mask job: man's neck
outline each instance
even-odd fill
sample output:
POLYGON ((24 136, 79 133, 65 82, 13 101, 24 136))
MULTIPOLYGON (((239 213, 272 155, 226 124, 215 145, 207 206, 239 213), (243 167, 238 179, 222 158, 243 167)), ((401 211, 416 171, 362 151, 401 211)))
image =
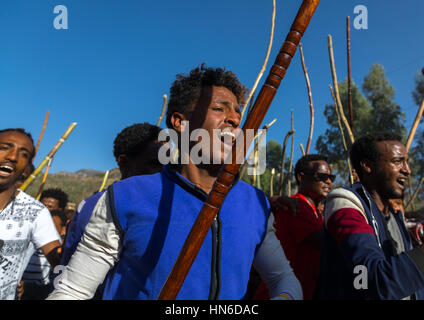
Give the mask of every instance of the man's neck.
POLYGON ((318 206, 320 202, 320 201, 321 200, 317 199, 312 198, 309 194, 308 196, 308 192, 305 191, 301 189, 300 191, 299 189, 299 193, 303 195, 315 208, 318 208, 318 206))
POLYGON ((0 190, 0 210, 3 210, 7 205, 14 195, 16 190, 17 189, 13 186, 3 190, 0 190))
POLYGON ((207 168, 201 168, 197 166, 190 160, 188 164, 180 165, 178 169, 177 169, 180 174, 190 181, 196 186, 201 189, 207 194, 211 192, 213 185, 217 178, 215 175, 211 174, 211 170, 207 168))
POLYGON ((385 199, 381 197, 377 190, 373 189, 369 190, 367 187, 367 189, 378 208, 381 212, 387 216, 389 215, 389 209, 391 206, 389 199, 385 199))

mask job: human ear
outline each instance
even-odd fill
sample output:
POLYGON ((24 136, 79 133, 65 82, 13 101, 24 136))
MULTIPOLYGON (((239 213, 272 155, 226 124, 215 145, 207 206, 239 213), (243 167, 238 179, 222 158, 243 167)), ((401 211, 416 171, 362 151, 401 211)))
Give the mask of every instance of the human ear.
POLYGON ((300 172, 296 175, 298 183, 300 184, 302 181, 303 177, 303 173, 301 172, 300 172))
POLYGON ((126 166, 128 158, 127 159, 127 155, 123 154, 121 155, 119 155, 117 159, 117 162, 120 169, 124 168, 126 166))
POLYGON ((369 159, 365 159, 361 161, 360 162, 360 166, 361 164, 362 171, 368 174, 370 174, 373 170, 374 167, 372 161, 368 160, 369 159))
POLYGON ((186 125, 186 121, 187 119, 185 115, 179 112, 174 112, 172 115, 170 120, 173 128, 175 130, 179 133, 181 133, 184 129, 186 125))

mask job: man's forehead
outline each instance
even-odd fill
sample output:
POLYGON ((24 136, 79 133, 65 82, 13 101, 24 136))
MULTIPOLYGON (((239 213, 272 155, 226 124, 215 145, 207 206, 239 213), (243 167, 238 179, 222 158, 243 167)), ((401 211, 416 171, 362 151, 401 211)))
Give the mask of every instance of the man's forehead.
POLYGON ((0 143, 9 143, 18 144, 27 147, 30 152, 33 147, 31 140, 23 133, 18 131, 6 131, 0 133, 0 143))
POLYGON ((216 102, 229 101, 237 103, 237 98, 232 91, 227 88, 223 86, 217 86, 214 85, 210 86, 204 86, 202 89, 202 93, 207 97, 211 98, 213 100, 210 102, 216 102))
POLYGON ((388 140, 384 141, 381 141, 377 142, 377 149, 379 153, 380 156, 385 156, 389 157, 396 156, 407 156, 407 153, 406 148, 401 142, 393 140, 388 140))
POLYGON ((16 131, 6 131, 0 133, 0 142, 6 143, 9 142, 13 142, 15 143, 19 141, 20 143, 25 144, 31 145, 31 141, 30 140, 24 133, 16 131))
POLYGON ((327 162, 323 160, 315 160, 310 162, 309 163, 309 168, 313 170, 315 172, 319 171, 324 172, 331 171, 331 170, 327 162))

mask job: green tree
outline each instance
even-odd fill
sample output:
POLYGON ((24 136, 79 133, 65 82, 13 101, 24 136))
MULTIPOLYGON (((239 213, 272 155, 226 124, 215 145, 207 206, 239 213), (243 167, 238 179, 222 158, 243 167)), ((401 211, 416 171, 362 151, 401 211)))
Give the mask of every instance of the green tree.
MULTIPOLYGON (((380 64, 374 64, 371 68, 369 74, 365 77, 362 88, 364 96, 353 82, 351 90, 353 106, 354 136, 357 138, 364 134, 374 131, 389 131, 398 133, 405 137, 406 130, 403 124, 405 116, 401 111, 400 106, 394 101, 395 91, 385 76, 384 69, 380 64)), ((346 184, 348 181, 347 154, 343 147, 341 135, 338 123, 337 114, 333 103, 325 106, 324 114, 327 119, 328 127, 324 134, 319 136, 316 143, 316 148, 318 152, 328 157, 333 169, 346 184)), ((347 80, 339 83, 339 90, 344 112, 348 116, 347 87, 347 80)), ((342 124, 348 150, 350 147, 347 132, 342 124)))
POLYGON ((418 107, 421 103, 424 97, 424 77, 423 73, 419 72, 417 72, 414 79, 415 83, 415 88, 412 94, 414 100, 418 107))
POLYGON ((404 138, 406 134, 406 129, 403 124, 405 121, 405 115, 401 110, 400 106, 394 101, 395 93, 394 88, 390 85, 388 80, 385 76, 385 72, 383 66, 379 64, 374 64, 371 69, 369 74, 365 77, 362 88, 366 97, 372 106, 371 116, 373 120, 372 125, 372 131, 389 131, 398 133, 404 138))
MULTIPOLYGON (((327 104, 325 107, 324 114, 327 120, 328 127, 323 135, 320 135, 317 139, 316 146, 317 152, 328 157, 328 161, 332 166, 333 171, 336 171, 343 181, 347 183, 349 174, 348 173, 347 161, 348 155, 343 146, 342 137, 339 128, 336 110, 334 104, 327 104)), ((368 131, 371 124, 370 116, 372 108, 370 104, 361 93, 356 85, 352 82, 351 88, 353 107, 354 133, 355 137, 363 134, 368 131)), ((339 89, 345 115, 347 116, 349 111, 348 110, 347 80, 345 80, 339 84, 339 89)), ((350 148, 350 145, 347 132, 343 124, 342 125, 343 130, 346 141, 347 147, 350 148)))
POLYGON ((267 144, 266 155, 266 166, 271 169, 274 168, 279 172, 281 169, 282 151, 282 147, 277 141, 273 140, 269 140, 267 144))

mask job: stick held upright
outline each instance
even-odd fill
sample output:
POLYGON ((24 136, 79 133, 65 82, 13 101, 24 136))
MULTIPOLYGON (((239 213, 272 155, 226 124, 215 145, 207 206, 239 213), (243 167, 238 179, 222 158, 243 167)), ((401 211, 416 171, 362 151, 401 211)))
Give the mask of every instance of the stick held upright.
MULTIPOLYGON (((194 261, 210 228, 213 221, 226 197, 239 170, 241 164, 237 164, 237 149, 234 144, 232 151, 232 159, 231 164, 227 164, 222 167, 210 193, 199 214, 167 279, 158 296, 158 300, 175 300, 194 261)), ((248 129, 253 129, 256 134, 275 95, 277 90, 296 51, 298 45, 311 19, 320 0, 304 0, 291 27, 290 31, 287 36, 264 84, 243 127, 244 133, 248 129)))

